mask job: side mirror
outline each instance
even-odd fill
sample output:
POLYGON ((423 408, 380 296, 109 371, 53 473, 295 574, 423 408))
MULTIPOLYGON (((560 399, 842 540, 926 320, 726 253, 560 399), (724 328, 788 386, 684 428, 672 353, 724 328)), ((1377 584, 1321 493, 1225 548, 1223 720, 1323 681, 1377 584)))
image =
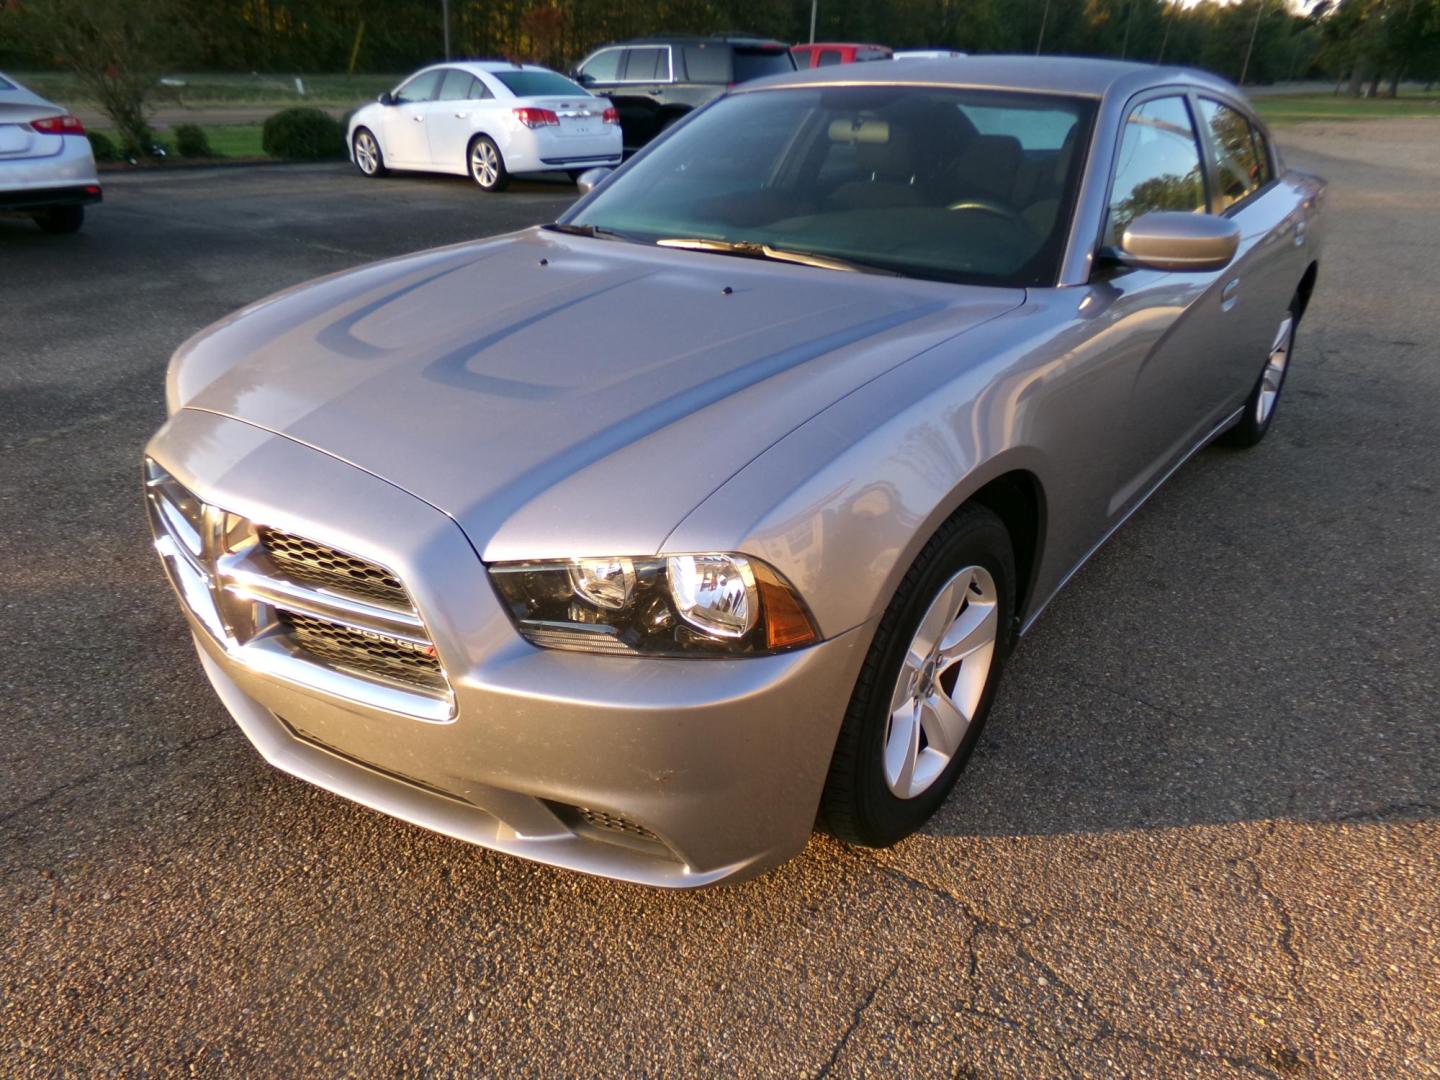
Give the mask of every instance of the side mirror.
POLYGON ((594 75, 575 70, 572 76, 574 80, 582 86, 588 86, 592 85, 597 81, 594 75))
POLYGON ((578 176, 576 183, 579 192, 582 196, 587 194, 606 178, 613 170, 607 167, 595 167, 585 171, 578 176))
POLYGON ((1238 248, 1241 233, 1235 220, 1207 214, 1165 211, 1147 213, 1135 218, 1125 230, 1118 249, 1110 249, 1110 256, 1122 265, 1168 271, 1208 272, 1223 269, 1232 261, 1238 248))
POLYGON ((377 102, 383 106, 389 106, 395 103, 392 93, 387 90, 378 95, 377 102))

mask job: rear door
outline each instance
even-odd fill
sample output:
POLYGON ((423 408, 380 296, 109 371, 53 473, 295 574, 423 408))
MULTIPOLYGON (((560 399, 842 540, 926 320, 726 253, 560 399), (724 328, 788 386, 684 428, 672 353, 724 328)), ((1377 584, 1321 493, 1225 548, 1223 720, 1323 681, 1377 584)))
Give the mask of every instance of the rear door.
POLYGON ((389 164, 401 167, 429 169, 431 165, 430 145, 426 127, 429 109, 439 88, 446 69, 433 69, 418 74, 400 87, 393 95, 393 104, 385 109, 383 121, 382 149, 389 164))
POLYGON ((620 71, 620 96, 611 96, 620 114, 625 144, 629 146, 643 145, 655 136, 662 127, 660 109, 676 77, 671 47, 666 44, 626 47, 620 71))
POLYGON ((426 118, 422 126, 426 129, 431 167, 437 171, 464 175, 468 170, 466 155, 470 138, 475 130, 487 130, 480 118, 488 102, 493 102, 493 96, 480 80, 470 73, 459 69, 447 69, 438 87, 435 99, 425 111, 426 118))

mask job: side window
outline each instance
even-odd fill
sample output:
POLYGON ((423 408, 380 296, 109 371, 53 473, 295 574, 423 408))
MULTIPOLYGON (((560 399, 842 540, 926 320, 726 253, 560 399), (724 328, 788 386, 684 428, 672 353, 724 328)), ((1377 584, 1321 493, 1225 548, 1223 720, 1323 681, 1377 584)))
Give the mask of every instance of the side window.
POLYGON ((446 69, 435 100, 461 100, 468 97, 471 89, 471 84, 475 81, 469 73, 456 69, 446 69))
POLYGON ((437 69, 420 74, 403 85, 394 95, 394 100, 400 104, 423 102, 433 100, 444 71, 437 69))
POLYGON ((710 84, 723 84, 730 81, 730 75, 727 49, 711 46, 685 46, 683 53, 688 82, 710 84))
POLYGON ((838 65, 843 62, 843 58, 839 50, 827 49, 820 51, 815 64, 816 67, 825 66, 838 65))
POLYGON ((1256 150, 1260 186, 1264 186, 1272 180, 1274 176, 1268 144, 1265 136, 1259 129, 1252 126, 1251 131, 1256 150))
POLYGON ((580 73, 598 83, 608 83, 616 81, 619 77, 619 68, 623 53, 618 49, 607 49, 596 54, 580 68, 580 73))
POLYGON ((467 96, 469 100, 483 100, 492 98, 493 94, 483 81, 478 78, 474 78, 470 84, 467 96))
POLYGON ((669 81, 669 68, 666 50, 662 48, 646 47, 625 50, 626 60, 622 78, 627 82, 646 81, 669 81))
POLYGON ((1125 122, 1115 173, 1105 235, 1107 244, 1117 244, 1131 221, 1144 213, 1155 211, 1206 212, 1206 202, 1199 146, 1188 108, 1181 97, 1165 97, 1148 101, 1133 110, 1125 122))
POLYGON ((1233 109, 1212 100, 1202 98, 1200 102, 1201 115, 1210 132, 1217 157, 1217 180, 1222 209, 1243 199, 1258 189, 1265 181, 1251 126, 1245 117, 1233 109))

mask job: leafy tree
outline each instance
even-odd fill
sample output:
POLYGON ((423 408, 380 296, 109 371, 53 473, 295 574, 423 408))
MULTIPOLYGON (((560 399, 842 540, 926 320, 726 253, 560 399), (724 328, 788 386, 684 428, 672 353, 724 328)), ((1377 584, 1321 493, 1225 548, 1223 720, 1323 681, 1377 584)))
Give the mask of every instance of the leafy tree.
POLYGON ((147 0, 139 4, 99 2, 88 0, 25 0, 12 4, 6 16, 19 40, 27 44, 32 54, 71 70, 119 131, 125 153, 132 156, 149 155, 153 140, 147 117, 147 104, 167 64, 181 53, 185 37, 180 25, 179 8, 175 0, 147 0))

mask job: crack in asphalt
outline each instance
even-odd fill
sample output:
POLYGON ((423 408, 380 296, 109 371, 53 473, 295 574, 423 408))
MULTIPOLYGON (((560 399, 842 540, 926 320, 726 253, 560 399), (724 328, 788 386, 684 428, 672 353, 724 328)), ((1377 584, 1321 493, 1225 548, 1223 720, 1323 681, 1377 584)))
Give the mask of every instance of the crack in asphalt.
POLYGON ((58 786, 7 811, 0 815, 0 826, 8 825, 14 819, 70 791, 82 788, 102 778, 115 773, 143 767, 165 759, 197 745, 213 740, 236 730, 232 724, 225 724, 213 731, 193 737, 181 743, 158 750, 142 758, 121 762, 90 772, 58 786))
POLYGON ((822 1080, 830 1074, 850 1039, 859 1026, 865 1013, 873 1003, 876 996, 894 975, 901 962, 898 956, 885 975, 877 982, 857 1005, 853 1013, 851 1021, 833 1049, 826 1063, 816 1074, 816 1080, 822 1080))
MULTIPOLYGON (((982 932, 1010 938, 1019 956, 1044 975, 1045 981, 1070 999, 1094 1028, 1093 1034, 1078 1036, 1093 1047, 1112 1039, 1174 1054, 1191 1061, 1224 1066, 1274 1080, 1279 1080, 1281 1073, 1256 1058, 1135 1031, 1114 1024, 1096 1004, 1090 992, 1074 985, 1049 963, 1038 956, 1021 940, 1025 933, 1059 917, 1048 912, 1018 924, 979 913, 964 898, 895 867, 873 859, 861 859, 880 872, 956 906, 975 927, 967 939, 968 979, 979 978, 980 966, 975 944, 982 932)), ((1040 1046, 1054 1053, 1059 1064, 1072 1076, 1081 1076, 1066 1056, 1066 1047, 1041 1035, 1033 1020, 959 1003, 958 1010, 1025 1032, 1040 1046)), ((1253 861, 1249 865, 1257 877, 1257 894, 1262 896, 1281 921, 1280 947, 1292 961, 1292 973, 1297 999, 1309 1000, 1299 976, 1294 924, 1278 899, 1265 888, 1253 861)), ((1161 943, 1178 958, 1195 964, 1218 982, 1231 982, 1163 934, 1142 930, 1138 932, 1161 943)), ((1102 916, 1081 916, 1134 934, 1136 929, 1102 916)), ((1278 1054, 1288 1062, 1314 1064, 1287 1048, 1278 1054)), ((868 1007, 877 992, 894 973, 894 969, 865 999, 861 1009, 868 1007)), ((1232 866, 1259 853, 1259 842, 1250 854, 1226 861, 1232 866)), ((831 1066, 852 1032, 854 1024, 832 1056, 831 1066)), ((1311 1030, 1318 1036, 1318 1019, 1309 1012, 1311 1030)))

